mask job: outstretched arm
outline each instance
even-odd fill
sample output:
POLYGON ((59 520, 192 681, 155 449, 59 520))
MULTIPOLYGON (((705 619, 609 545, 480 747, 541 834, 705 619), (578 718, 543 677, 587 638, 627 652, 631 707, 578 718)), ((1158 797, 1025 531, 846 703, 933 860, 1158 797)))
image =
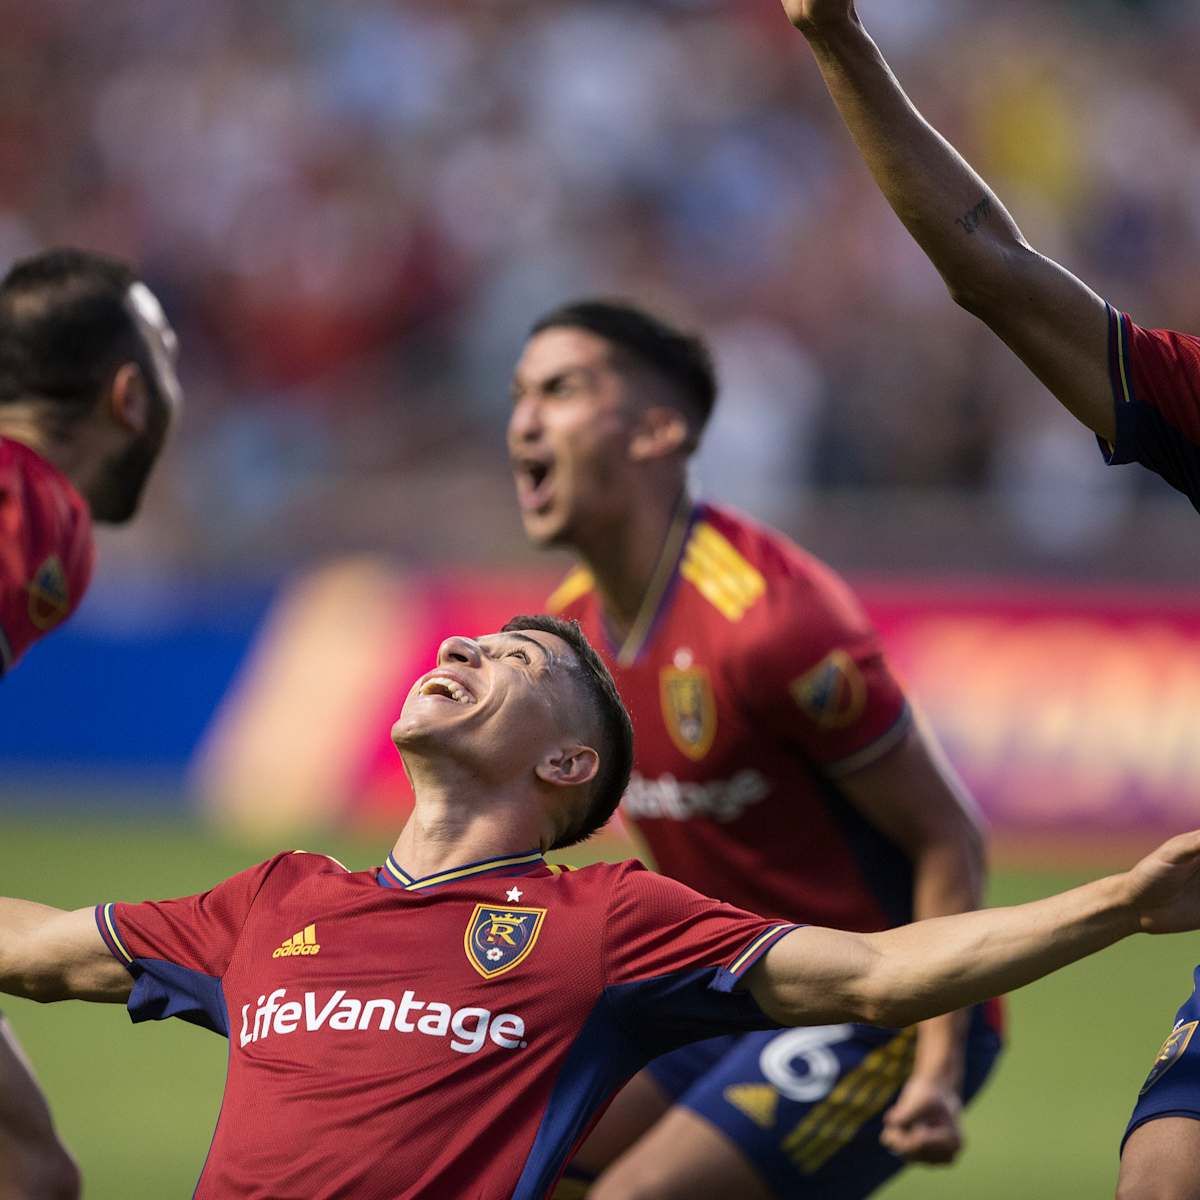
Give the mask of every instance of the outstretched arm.
POLYGON ((97 930, 93 909, 67 911, 27 901, 0 898, 0 992, 43 1002, 70 999, 125 1003, 132 988, 132 979, 123 966, 114 959, 97 930))
POLYGON ((1116 437, 1114 407, 1108 372, 1108 322, 1105 302, 1064 268, 1031 248, 1010 215, 986 183, 913 106, 857 16, 852 0, 782 0, 790 21, 805 34, 834 102, 884 196, 942 276, 956 302, 985 322, 1081 422, 1111 443, 1116 437))
POLYGON ((908 1025, 1019 988, 1139 931, 1154 933, 1178 932, 1200 928, 1200 830, 1172 839, 1128 871, 1030 904, 937 918, 874 934, 853 934, 815 927, 795 930, 779 941, 748 974, 748 986, 761 1008, 782 1024, 819 1024, 854 1021, 891 1027, 908 1025))

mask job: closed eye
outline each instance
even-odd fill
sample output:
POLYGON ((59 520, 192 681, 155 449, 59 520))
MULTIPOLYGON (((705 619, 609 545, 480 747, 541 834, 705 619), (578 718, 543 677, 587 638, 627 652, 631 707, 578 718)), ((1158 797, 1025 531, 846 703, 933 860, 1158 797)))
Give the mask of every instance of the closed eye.
POLYGON ((519 649, 509 650, 505 657, 518 657, 521 661, 527 665, 531 662, 528 653, 519 649))

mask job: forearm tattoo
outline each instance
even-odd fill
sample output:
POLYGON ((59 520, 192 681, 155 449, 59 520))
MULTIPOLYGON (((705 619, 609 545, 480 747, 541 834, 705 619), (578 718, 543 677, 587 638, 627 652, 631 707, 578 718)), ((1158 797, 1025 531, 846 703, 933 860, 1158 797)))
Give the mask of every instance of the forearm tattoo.
POLYGON ((957 218, 955 222, 968 234, 974 234, 992 210, 992 201, 990 197, 985 195, 978 203, 961 217, 957 218))

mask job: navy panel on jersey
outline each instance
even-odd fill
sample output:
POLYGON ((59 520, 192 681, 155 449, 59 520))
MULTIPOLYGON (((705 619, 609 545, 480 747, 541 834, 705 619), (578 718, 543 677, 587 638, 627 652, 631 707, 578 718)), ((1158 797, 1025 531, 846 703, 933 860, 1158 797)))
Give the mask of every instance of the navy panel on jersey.
POLYGON ((1121 1143, 1122 1150, 1133 1131, 1146 1122, 1161 1117, 1181 1117, 1200 1120, 1200 1037, 1194 1036, 1200 1024, 1200 966, 1193 973, 1194 991, 1177 1012, 1173 1027, 1160 1049, 1144 1083, 1121 1143))

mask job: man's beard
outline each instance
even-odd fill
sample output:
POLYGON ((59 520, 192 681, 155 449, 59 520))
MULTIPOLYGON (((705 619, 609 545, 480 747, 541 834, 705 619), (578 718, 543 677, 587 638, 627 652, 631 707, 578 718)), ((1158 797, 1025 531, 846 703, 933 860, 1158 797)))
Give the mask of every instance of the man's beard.
POLYGON ((145 487, 164 442, 168 422, 164 412, 144 434, 111 459, 106 465, 99 488, 93 490, 90 507, 94 521, 109 524, 122 524, 128 522, 137 512, 145 487))

